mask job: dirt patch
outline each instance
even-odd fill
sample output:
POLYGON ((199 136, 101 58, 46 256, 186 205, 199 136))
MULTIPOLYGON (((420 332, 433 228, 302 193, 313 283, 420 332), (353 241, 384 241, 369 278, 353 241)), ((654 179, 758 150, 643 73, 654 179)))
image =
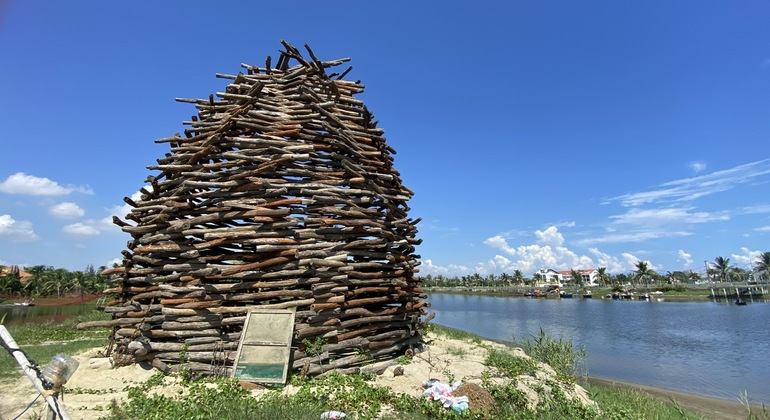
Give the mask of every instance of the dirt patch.
POLYGON ((486 413, 493 412, 496 406, 496 402, 490 392, 479 385, 474 383, 464 383, 455 389, 454 393, 457 395, 467 396, 469 408, 475 411, 482 411, 486 413))

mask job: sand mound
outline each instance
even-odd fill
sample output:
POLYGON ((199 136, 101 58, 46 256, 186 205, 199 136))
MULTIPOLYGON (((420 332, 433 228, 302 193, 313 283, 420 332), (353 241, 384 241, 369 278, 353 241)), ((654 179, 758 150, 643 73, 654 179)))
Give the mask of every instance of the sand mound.
MULTIPOLYGON (((429 334, 426 338, 429 343, 422 352, 416 353, 410 364, 389 366, 375 379, 374 384, 388 387, 395 393, 402 393, 414 396, 422 396, 425 382, 432 379, 449 384, 460 381, 462 385, 452 394, 456 396, 468 396, 470 408, 486 410, 494 407, 494 401, 489 393, 480 386, 483 377, 499 383, 513 379, 497 376, 484 363, 490 348, 509 351, 518 356, 527 357, 521 349, 511 348, 499 343, 485 341, 474 343, 429 334)), ((62 402, 69 415, 74 419, 95 419, 106 414, 107 407, 114 398, 119 401, 126 398, 125 387, 144 382, 157 371, 148 366, 133 365, 114 368, 111 359, 102 356, 97 348, 75 356, 81 365, 67 384, 68 392, 64 394, 62 402)), ((19 369, 19 379, 0 383, 0 419, 14 418, 36 397, 37 391, 19 369)), ((552 369, 546 365, 542 365, 537 377, 517 378, 517 383, 521 383, 527 393, 548 381, 553 384, 558 382, 552 369)), ((593 404, 580 386, 566 386, 562 389, 569 399, 576 399, 586 404, 593 404)), ((46 405, 40 398, 22 418, 32 418, 45 413, 46 405)), ((531 402, 533 407, 538 403, 538 397, 536 392, 531 402)), ((267 391, 256 389, 251 391, 256 395, 267 391)), ((291 387, 287 386, 284 392, 292 392, 291 387)))

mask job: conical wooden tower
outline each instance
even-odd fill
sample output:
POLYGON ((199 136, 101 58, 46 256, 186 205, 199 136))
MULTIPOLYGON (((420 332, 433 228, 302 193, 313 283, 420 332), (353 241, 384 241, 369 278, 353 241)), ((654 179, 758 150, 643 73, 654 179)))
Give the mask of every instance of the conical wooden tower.
POLYGON ((170 145, 169 153, 147 168, 160 173, 148 177, 140 200, 124 199, 132 208, 125 221, 115 218, 115 223, 131 236, 121 267, 105 270, 112 276, 110 292, 118 297, 104 308, 114 319, 103 323, 114 327, 115 353, 130 361, 149 360, 162 369, 177 369, 181 366, 217 375, 230 370, 249 308, 294 308, 295 312, 291 366, 313 375, 332 368, 355 372, 362 364, 396 358, 421 340, 420 329, 426 303, 415 274, 419 256, 415 254, 417 220, 409 219, 407 202, 414 194, 402 184, 399 172, 393 167, 393 151, 362 101, 353 97, 364 90, 362 83, 343 80, 350 68, 339 74, 329 72, 349 59, 320 62, 306 45, 307 59, 294 47, 282 41, 284 48, 274 69, 268 56, 265 68, 244 64, 245 74, 216 76, 231 81, 224 91, 205 99, 177 99, 195 105, 197 112, 182 135, 155 140, 170 145), (305 347, 311 342, 316 344, 312 353, 305 347))

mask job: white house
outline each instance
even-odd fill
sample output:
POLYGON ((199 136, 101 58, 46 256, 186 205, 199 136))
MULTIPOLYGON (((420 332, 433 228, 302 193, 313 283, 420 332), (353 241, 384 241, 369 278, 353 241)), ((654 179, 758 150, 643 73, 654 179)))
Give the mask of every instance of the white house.
MULTIPOLYGON (((550 269, 541 269, 534 273, 533 278, 533 286, 557 286, 561 287, 565 284, 574 284, 574 280, 572 276, 572 270, 561 271, 557 271, 550 269)), ((594 286, 598 285, 598 270, 591 268, 587 269, 573 270, 581 274, 582 280, 582 284, 586 286, 594 286)))
MULTIPOLYGON (((582 283, 586 286, 594 286, 598 285, 598 272, 595 268, 586 269, 574 270, 580 274, 582 278, 582 283)), ((566 271, 561 271, 557 272, 560 281, 564 283, 574 283, 574 280, 572 276, 572 270, 568 270, 566 271)))
POLYGON ((533 276, 533 286, 562 286, 562 279, 559 274, 559 273, 552 269, 539 269, 533 276))

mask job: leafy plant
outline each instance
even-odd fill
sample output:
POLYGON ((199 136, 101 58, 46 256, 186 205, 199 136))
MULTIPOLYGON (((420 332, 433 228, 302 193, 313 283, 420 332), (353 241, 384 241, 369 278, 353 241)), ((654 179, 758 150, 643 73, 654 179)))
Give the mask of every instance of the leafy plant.
POLYGON ((466 356, 467 352, 464 348, 456 346, 449 346, 446 351, 447 351, 447 354, 461 358, 466 356))
POLYGON ((356 347, 354 350, 354 354, 359 361, 364 365, 371 363, 373 359, 370 350, 362 347, 356 347))
POLYGON ((411 364, 413 361, 413 359, 409 357, 405 356, 400 356, 395 360, 399 365, 403 365, 402 366, 411 364))
POLYGON ((538 361, 550 365, 563 379, 579 377, 585 379, 588 375, 588 370, 586 360, 586 352, 584 348, 574 349, 571 341, 560 338, 558 340, 548 337, 541 326, 539 336, 533 336, 533 341, 525 340, 522 344, 523 349, 529 356, 538 361))
POLYGON ((491 349, 488 354, 485 363, 487 365, 498 370, 502 375, 510 378, 514 378, 520 375, 534 375, 537 370, 537 363, 532 359, 524 357, 520 357, 508 352, 496 349, 491 349))
POLYGON ((369 378, 364 375, 343 375, 334 370, 325 375, 310 379, 302 383, 301 389, 288 400, 294 402, 298 400, 322 404, 325 409, 339 411, 347 413, 356 413, 357 418, 364 419, 375 418, 380 412, 381 406, 393 400, 394 396, 388 388, 369 384, 365 381, 369 378))

